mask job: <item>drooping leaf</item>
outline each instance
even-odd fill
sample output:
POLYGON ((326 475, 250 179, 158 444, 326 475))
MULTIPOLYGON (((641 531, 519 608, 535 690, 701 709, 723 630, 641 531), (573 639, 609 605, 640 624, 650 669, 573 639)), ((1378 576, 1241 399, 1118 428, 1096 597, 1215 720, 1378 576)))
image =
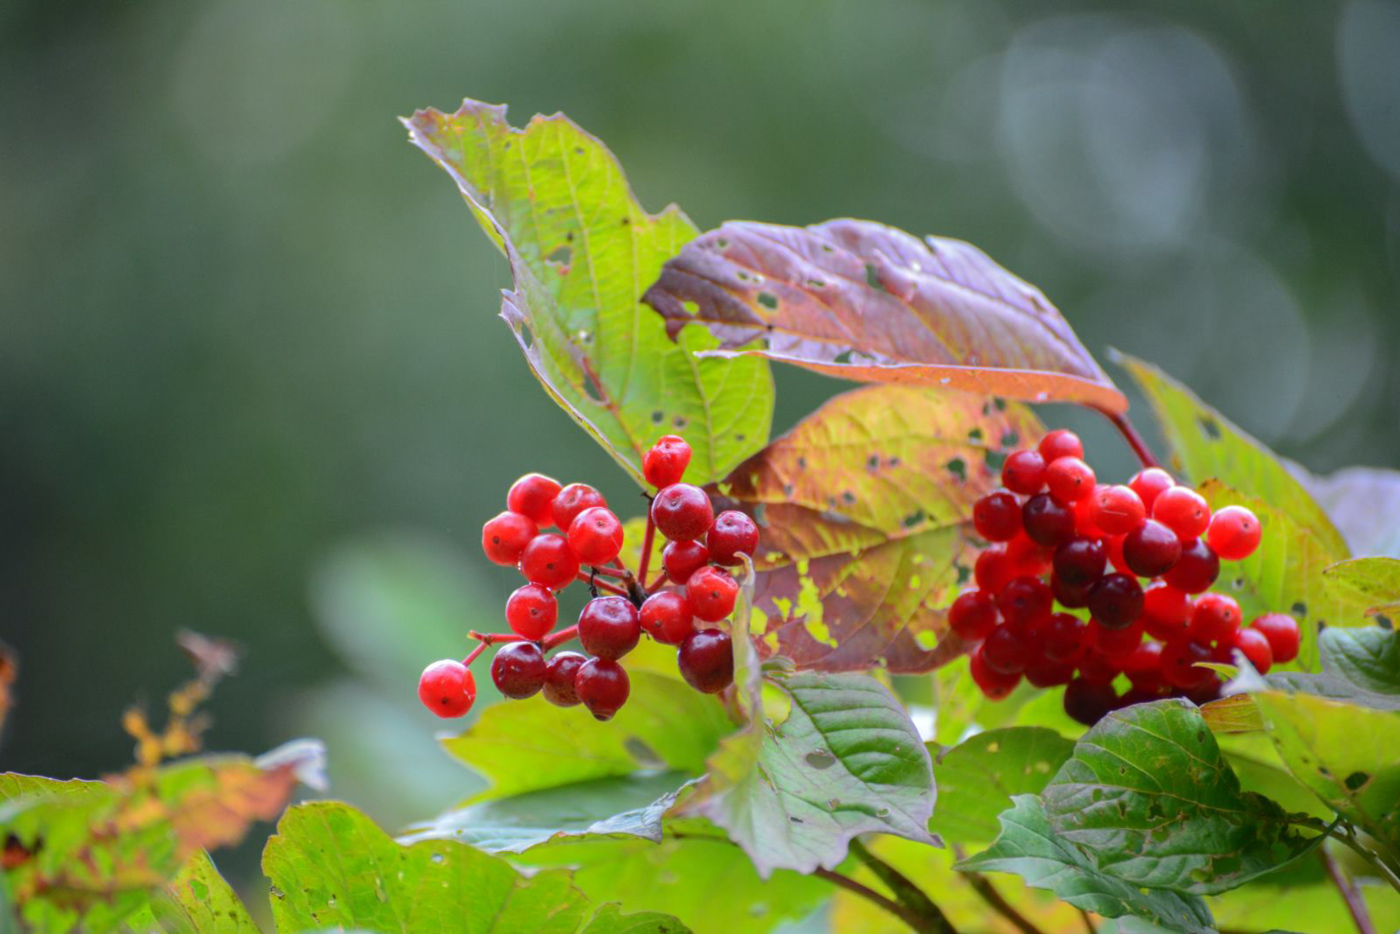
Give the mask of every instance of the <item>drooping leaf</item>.
POLYGON ((126 919, 124 928, 132 934, 260 934, 260 930, 237 895, 220 874, 206 854, 200 853, 191 858, 166 886, 152 895, 148 904, 126 919))
MULTIPOLYGON (((1400 712, 1400 638, 1394 631, 1373 627, 1360 629, 1326 629, 1320 639, 1323 669, 1322 673, 1288 672, 1271 672, 1261 678, 1252 674, 1243 675, 1232 685, 1242 691, 1277 690, 1321 697, 1382 711, 1400 712)), ((1221 706, 1220 716, 1207 716, 1214 729, 1232 725, 1240 729, 1262 729, 1263 725, 1247 694, 1241 693, 1207 705, 1207 710, 1221 706), (1225 704, 1237 712, 1233 717, 1226 718, 1225 704)))
POLYGON ((948 841, 962 843, 982 843, 994 839, 998 832, 997 816, 1012 806, 1011 797, 1022 794, 1039 794, 1071 754, 1075 743, 1050 730, 1037 727, 1010 727, 976 734, 962 743, 935 756, 934 775, 939 798, 929 827, 948 841))
POLYGON ((1400 512, 1400 471, 1354 466, 1325 476, 1314 476, 1299 468, 1294 471, 1339 529, 1355 555, 1400 558, 1400 524, 1393 520, 1400 512))
POLYGON ((755 359, 736 361, 697 358, 694 352, 716 346, 716 339, 700 332, 678 345, 667 340, 663 323, 640 303, 641 293, 697 230, 675 205, 649 216, 637 202, 615 157, 598 140, 561 115, 534 118, 523 130, 508 125, 505 108, 467 100, 454 115, 423 109, 404 121, 412 141, 451 176, 482 227, 508 257, 516 284, 504 297, 501 314, 514 333, 528 363, 551 396, 641 483, 640 456, 658 436, 672 432, 686 437, 694 451, 688 478, 701 483, 717 478, 767 442, 775 392, 767 362, 755 359))
POLYGON ((1054 831, 1082 849, 1100 870, 1136 885, 1195 894, 1223 892, 1276 869, 1310 850, 1319 840, 1296 831, 1291 818, 1277 804, 1257 794, 1244 793, 1196 707, 1179 699, 1132 706, 1109 714, 1079 740, 1074 753, 1042 793, 1046 814, 1054 831))
MULTIPOLYGON (((1340 562, 1324 570, 1324 583, 1337 598, 1365 606, 1365 612, 1370 615, 1388 618, 1400 610, 1400 559, 1388 557, 1363 557, 1340 562)), ((1392 520, 1400 514, 1398 510, 1390 515, 1392 520)))
POLYGON ((782 654, 804 668, 853 671, 879 663, 899 672, 926 671, 959 654, 955 641, 937 648, 945 627, 944 609, 970 574, 978 545, 970 521, 972 502, 997 485, 1003 453, 1040 435, 1040 423, 1026 407, 907 386, 874 386, 851 391, 831 400, 730 475, 718 488, 722 496, 753 514, 762 526, 753 631, 764 654, 782 654))
POLYGON ((969 243, 939 237, 918 238, 879 223, 842 219, 804 228, 732 221, 691 241, 666 266, 644 299, 664 317, 671 335, 682 336, 688 323, 699 322, 721 338, 724 356, 761 339, 767 346, 738 351, 738 355, 762 356, 847 379, 932 385, 1024 400, 1081 402, 1114 412, 1126 410, 1126 400, 1073 334, 1066 321, 1040 291, 1001 267, 969 243))
POLYGON ((763 729, 755 764, 739 753, 722 762, 712 760, 710 774, 681 806, 682 813, 700 814, 722 827, 747 852, 762 877, 779 868, 807 872, 841 863, 851 837, 868 832, 888 833, 934 844, 927 828, 935 797, 929 755, 901 703, 881 683, 865 675, 800 673, 777 682, 791 702, 786 721, 763 729))
POLYGON ((1086 852, 1053 828, 1040 801, 1030 794, 1015 797, 1013 808, 1000 815, 1001 833, 991 847, 957 864, 961 871, 1004 872, 1020 876, 1031 886, 1050 890, 1072 905, 1108 918, 1133 917, 1177 931, 1207 934, 1215 929, 1209 912, 1199 897, 1163 890, 1149 890, 1102 871, 1086 852))

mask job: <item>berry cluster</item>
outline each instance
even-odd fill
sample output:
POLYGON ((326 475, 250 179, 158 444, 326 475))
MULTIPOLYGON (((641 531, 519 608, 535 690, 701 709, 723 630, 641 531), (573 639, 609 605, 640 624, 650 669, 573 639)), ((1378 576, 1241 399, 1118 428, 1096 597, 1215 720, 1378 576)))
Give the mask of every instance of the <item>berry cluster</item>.
POLYGON ((1293 617, 1271 613, 1242 628, 1240 605, 1230 596, 1209 591, 1219 575, 1221 559, 1242 560, 1254 552, 1262 539, 1258 518, 1248 509, 1232 505, 1212 513, 1205 499, 1156 466, 1137 473, 1127 485, 1101 485, 1085 460, 1082 442, 1072 431, 1049 432, 1036 448, 1017 451, 1004 460, 1001 488, 975 502, 972 521, 979 536, 992 543, 979 554, 974 570, 975 588, 960 594, 949 609, 950 627, 972 647, 970 674, 987 697, 1002 700, 1024 679, 1038 688, 1065 685, 1064 708, 1077 721, 1091 725, 1110 710, 1174 694, 1201 703, 1219 696, 1220 679, 1200 662, 1233 662, 1237 650, 1260 672, 1297 657, 1301 633, 1293 617), (1113 686, 1121 674, 1131 686, 1120 695, 1113 686))
POLYGON ((659 643, 678 646, 677 663, 683 678, 699 692, 718 693, 733 682, 732 644, 725 621, 734 608, 740 585, 727 569, 756 552, 760 532, 752 519, 740 511, 725 511, 716 516, 708 495, 700 487, 682 482, 693 452, 679 436, 664 436, 644 455, 644 478, 658 490, 651 502, 639 570, 635 577, 619 559, 624 542, 624 527, 597 489, 582 483, 561 484, 538 473, 517 479, 507 494, 507 509, 483 525, 482 546, 491 562, 518 568, 527 581, 507 599, 505 614, 511 633, 469 634, 481 643, 464 661, 445 659, 430 664, 420 678, 419 697, 428 708, 442 717, 464 716, 475 700, 475 683, 469 666, 487 645, 502 644, 491 664, 492 682, 507 698, 524 699, 542 691, 547 701, 559 706, 584 705, 599 721, 611 718, 627 701, 631 682, 619 661, 637 645, 643 632, 659 643), (585 581, 593 594, 574 626, 555 632, 558 613, 557 594, 576 581, 585 581), (644 583, 655 531, 669 540, 662 553, 663 570, 648 587, 644 583), (546 654, 576 637, 587 655, 569 650, 546 654))

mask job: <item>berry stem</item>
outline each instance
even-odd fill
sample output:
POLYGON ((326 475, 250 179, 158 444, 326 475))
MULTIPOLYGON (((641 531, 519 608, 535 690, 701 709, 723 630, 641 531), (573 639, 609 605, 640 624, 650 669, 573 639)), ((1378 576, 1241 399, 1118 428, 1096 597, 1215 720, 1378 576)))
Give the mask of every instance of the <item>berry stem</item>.
POLYGON ((469 668, 472 664, 485 650, 489 645, 485 642, 480 642, 473 648, 463 660, 462 664, 469 668))
POLYGON ((1354 922, 1359 934, 1375 934, 1376 930, 1371 920, 1367 906, 1358 890, 1324 846, 1320 846, 1317 850, 1318 855, 1328 876, 1341 895, 1354 922))
POLYGON ((591 566, 591 571, 598 575, 620 579, 626 582, 630 582, 633 578, 632 573, 624 568, 620 568, 607 566, 591 566))
POLYGON ((472 630, 467 633, 468 638, 476 640, 482 644, 474 653, 478 652, 486 646, 503 643, 529 641, 520 635, 512 633, 482 633, 472 630))
MULTIPOLYGON (((647 518, 638 572, 637 579, 645 582, 654 541, 656 528, 648 510, 647 518)), ((650 590, 655 588, 646 588, 650 590)))
POLYGON ((594 575, 580 571, 577 576, 578 580, 588 584, 598 590, 618 595, 624 596, 628 596, 628 591, 623 588, 605 581, 597 581, 594 575))
POLYGON ((663 569, 652 583, 645 588, 649 592, 654 592, 669 580, 668 573, 663 569))
POLYGON ((1117 428, 1138 458, 1144 468, 1160 467, 1159 463, 1144 440, 1133 425, 1126 413, 1116 413, 1103 409, 1095 409, 1102 414, 1117 428))
POLYGON ((885 896, 863 884, 849 877, 819 866, 813 874, 862 897, 898 918, 919 934, 956 934, 955 930, 940 911, 935 917, 924 917, 906 906, 885 896))
POLYGON ((541 643, 542 647, 547 651, 568 642, 577 637, 578 633, 578 626, 575 625, 548 635, 541 643))

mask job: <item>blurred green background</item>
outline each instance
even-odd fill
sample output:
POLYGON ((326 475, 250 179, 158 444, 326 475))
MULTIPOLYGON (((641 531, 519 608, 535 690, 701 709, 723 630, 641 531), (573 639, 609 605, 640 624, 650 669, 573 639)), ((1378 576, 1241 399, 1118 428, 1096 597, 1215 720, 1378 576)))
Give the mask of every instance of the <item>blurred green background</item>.
MULTIPOLYGON (((416 673, 428 659, 462 652, 466 627, 496 627, 514 577, 479 558, 476 537, 514 476, 531 469, 593 482, 621 504, 634 495, 609 459, 539 391, 496 313, 506 270, 443 173, 408 145, 395 117, 425 105, 452 109, 464 95, 511 104, 515 122, 561 109, 614 148, 649 209, 678 201, 703 228, 733 217, 801 224, 847 214, 970 240, 1051 295, 1093 352, 1113 345, 1156 361, 1263 440, 1319 471, 1354 463, 1400 467, 1400 3, 1121 3, 988 0, 728 3, 667 2, 252 0, 187 3, 9 0, 0 13, 0 634, 22 654, 21 705, 0 748, 0 767, 63 776, 97 774, 129 760, 118 711, 134 699, 155 705, 187 671, 170 637, 179 626, 230 637, 247 647, 245 669, 215 696, 213 747, 259 750, 305 732, 330 740, 333 789, 392 826, 464 797, 472 780, 432 747, 437 722, 413 700, 416 673)), ((840 385, 781 370, 777 427, 786 427, 840 385)), ((1106 473, 1127 471, 1129 454, 1102 426, 1075 413, 1046 413, 1087 429, 1106 473)))

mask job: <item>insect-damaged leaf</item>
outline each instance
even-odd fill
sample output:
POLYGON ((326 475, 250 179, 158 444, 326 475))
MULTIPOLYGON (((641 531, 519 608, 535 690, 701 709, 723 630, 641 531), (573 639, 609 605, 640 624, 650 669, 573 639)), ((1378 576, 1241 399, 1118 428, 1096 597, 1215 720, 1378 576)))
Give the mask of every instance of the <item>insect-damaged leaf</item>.
POLYGON ((680 338, 690 322, 698 322, 720 337, 723 355, 757 355, 852 380, 932 385, 1030 401, 1080 402, 1113 412, 1126 410, 1127 401, 1074 335, 1064 318, 1039 290, 1010 273, 969 243, 937 237, 919 239, 897 229, 872 222, 844 219, 804 228, 732 221, 691 241, 666 266, 644 299, 665 317, 669 333, 680 338), (734 351, 761 339, 767 346, 734 351))
POLYGON ((501 314, 516 336, 529 365, 551 396, 639 481, 641 455, 660 434, 684 435, 694 450, 689 475, 694 483, 716 479, 768 440, 775 392, 767 362, 755 359, 732 361, 696 358, 693 352, 717 346, 714 338, 700 332, 678 345, 667 340, 663 323, 639 303, 642 291, 697 229, 675 206, 649 216, 636 200, 615 157, 596 139, 562 116, 537 117, 519 131, 507 124, 505 108, 468 100, 454 115, 425 109, 404 120, 413 142, 450 174, 482 227, 508 257, 516 287, 504 295, 501 314))

